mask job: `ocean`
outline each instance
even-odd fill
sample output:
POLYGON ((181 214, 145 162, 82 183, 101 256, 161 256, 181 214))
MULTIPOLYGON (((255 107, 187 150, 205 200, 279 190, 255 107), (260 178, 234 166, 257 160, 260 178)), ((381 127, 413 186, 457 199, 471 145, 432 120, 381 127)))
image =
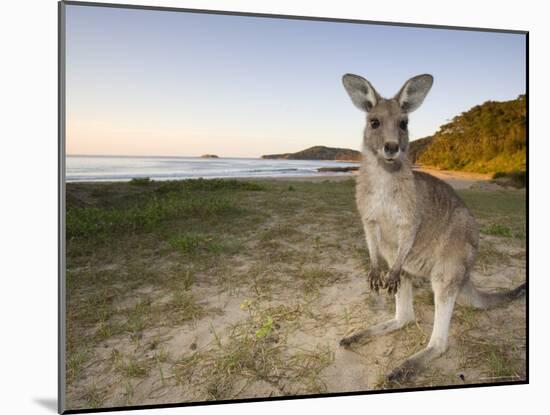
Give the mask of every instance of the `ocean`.
MULTIPOLYGON (((128 181, 134 178, 148 177, 154 180, 165 180, 199 178, 230 178, 263 177, 302 177, 327 175, 327 173, 319 173, 317 169, 323 167, 339 167, 358 166, 358 163, 334 161, 267 159, 243 158, 211 158, 189 157, 125 156, 76 156, 68 155, 66 159, 66 182, 112 181, 128 181)), ((351 173, 328 173, 345 175, 351 173)))

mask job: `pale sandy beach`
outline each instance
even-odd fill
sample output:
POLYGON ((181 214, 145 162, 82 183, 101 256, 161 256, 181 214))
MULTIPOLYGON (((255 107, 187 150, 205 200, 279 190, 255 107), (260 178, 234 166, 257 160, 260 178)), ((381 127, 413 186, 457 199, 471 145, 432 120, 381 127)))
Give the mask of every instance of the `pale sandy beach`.
MULTIPOLYGON (((492 176, 491 174, 470 173, 470 172, 451 171, 439 170, 423 167, 419 167, 414 170, 426 172, 448 183, 455 189, 467 189, 476 183, 485 183, 485 184, 491 180, 492 176)), ((357 172, 336 174, 328 172, 326 173, 321 173, 317 176, 303 177, 283 177, 271 178, 268 180, 283 180, 302 181, 321 182, 326 180, 331 181, 341 181, 356 177, 357 172)))
POLYGON ((420 167, 416 169, 416 170, 425 172, 445 181, 450 184, 453 188, 458 189, 466 189, 471 187, 471 185, 477 182, 487 182, 492 178, 492 174, 484 174, 467 172, 453 171, 449 171, 432 169, 424 167, 420 167))

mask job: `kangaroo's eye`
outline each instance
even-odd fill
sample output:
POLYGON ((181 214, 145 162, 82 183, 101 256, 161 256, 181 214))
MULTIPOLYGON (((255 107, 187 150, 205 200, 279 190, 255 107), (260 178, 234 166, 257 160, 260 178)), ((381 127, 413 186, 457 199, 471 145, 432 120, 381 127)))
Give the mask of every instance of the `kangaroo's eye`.
POLYGON ((406 130, 408 125, 408 120, 401 120, 399 126, 402 130, 406 130))
POLYGON ((371 128, 375 129, 379 127, 380 125, 380 121, 377 119, 372 119, 371 118, 370 123, 371 128))

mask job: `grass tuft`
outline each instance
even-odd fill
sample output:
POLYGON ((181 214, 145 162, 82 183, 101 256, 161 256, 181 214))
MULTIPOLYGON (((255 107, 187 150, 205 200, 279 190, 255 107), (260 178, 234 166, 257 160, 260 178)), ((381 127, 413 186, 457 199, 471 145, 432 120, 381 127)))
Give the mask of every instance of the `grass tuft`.
POLYGON ((204 314, 204 309, 197 302, 194 295, 187 291, 183 291, 179 290, 172 293, 172 296, 169 302, 168 302, 158 310, 161 316, 164 316, 171 325, 178 325, 184 322, 198 318, 204 314))
POLYGON ((139 361, 133 356, 126 360, 126 362, 122 365, 121 365, 120 369, 124 375, 130 378, 142 378, 146 376, 149 372, 149 368, 147 364, 143 361, 139 361))
POLYGON ((340 276, 336 274, 332 271, 328 269, 324 268, 316 267, 305 267, 298 272, 297 276, 302 282, 302 287, 306 293, 313 293, 318 292, 320 288, 330 285, 340 279, 340 276))
POLYGON ((73 383, 79 377, 82 372, 83 365, 90 359, 90 353, 86 350, 78 350, 78 351, 69 355, 67 359, 66 368, 66 381, 69 385, 73 383))
POLYGON ((481 232, 486 234, 495 236, 512 237, 513 235, 512 228, 511 230, 508 226, 494 223, 488 225, 486 225, 481 228, 481 232))
POLYGON ((195 254, 200 251, 204 251, 211 252, 217 250, 217 246, 213 240, 213 237, 203 236, 205 235, 187 233, 176 236, 169 240, 169 243, 172 248, 182 253, 187 254, 195 254))
POLYGON ((463 365, 482 366, 485 370, 486 380, 495 381, 503 381, 520 378, 521 374, 521 362, 513 358, 512 354, 514 347, 509 344, 501 343, 494 343, 490 341, 467 337, 461 340, 465 353, 463 365))
POLYGON ((88 408, 101 408, 106 398, 106 391, 97 387, 94 383, 86 388, 82 397, 85 402, 88 408))

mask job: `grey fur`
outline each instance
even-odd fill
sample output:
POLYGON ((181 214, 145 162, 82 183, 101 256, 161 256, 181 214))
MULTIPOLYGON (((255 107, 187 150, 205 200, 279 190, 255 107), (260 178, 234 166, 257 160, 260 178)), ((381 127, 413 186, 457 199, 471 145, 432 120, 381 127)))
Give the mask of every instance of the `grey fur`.
POLYGON ((383 288, 396 295, 396 315, 394 319, 357 332, 341 340, 342 347, 373 336, 394 331, 414 320, 413 299, 411 276, 429 277, 434 293, 435 312, 432 336, 426 348, 407 359, 388 376, 391 381, 399 380, 416 372, 447 350, 449 324, 456 300, 480 308, 492 307, 525 294, 525 284, 511 291, 491 294, 478 291, 469 278, 478 248, 479 225, 463 202, 448 184, 426 173, 414 171, 407 156, 409 141, 407 126, 408 114, 420 106, 433 84, 433 77, 427 74, 414 77, 407 81, 393 99, 383 99, 367 80, 356 75, 346 74, 343 78, 344 86, 356 106, 367 112, 367 124, 364 131, 363 158, 357 179, 356 202, 364 227, 371 265, 367 279, 372 290, 383 288), (381 275, 384 267, 389 269, 385 276, 381 275))

